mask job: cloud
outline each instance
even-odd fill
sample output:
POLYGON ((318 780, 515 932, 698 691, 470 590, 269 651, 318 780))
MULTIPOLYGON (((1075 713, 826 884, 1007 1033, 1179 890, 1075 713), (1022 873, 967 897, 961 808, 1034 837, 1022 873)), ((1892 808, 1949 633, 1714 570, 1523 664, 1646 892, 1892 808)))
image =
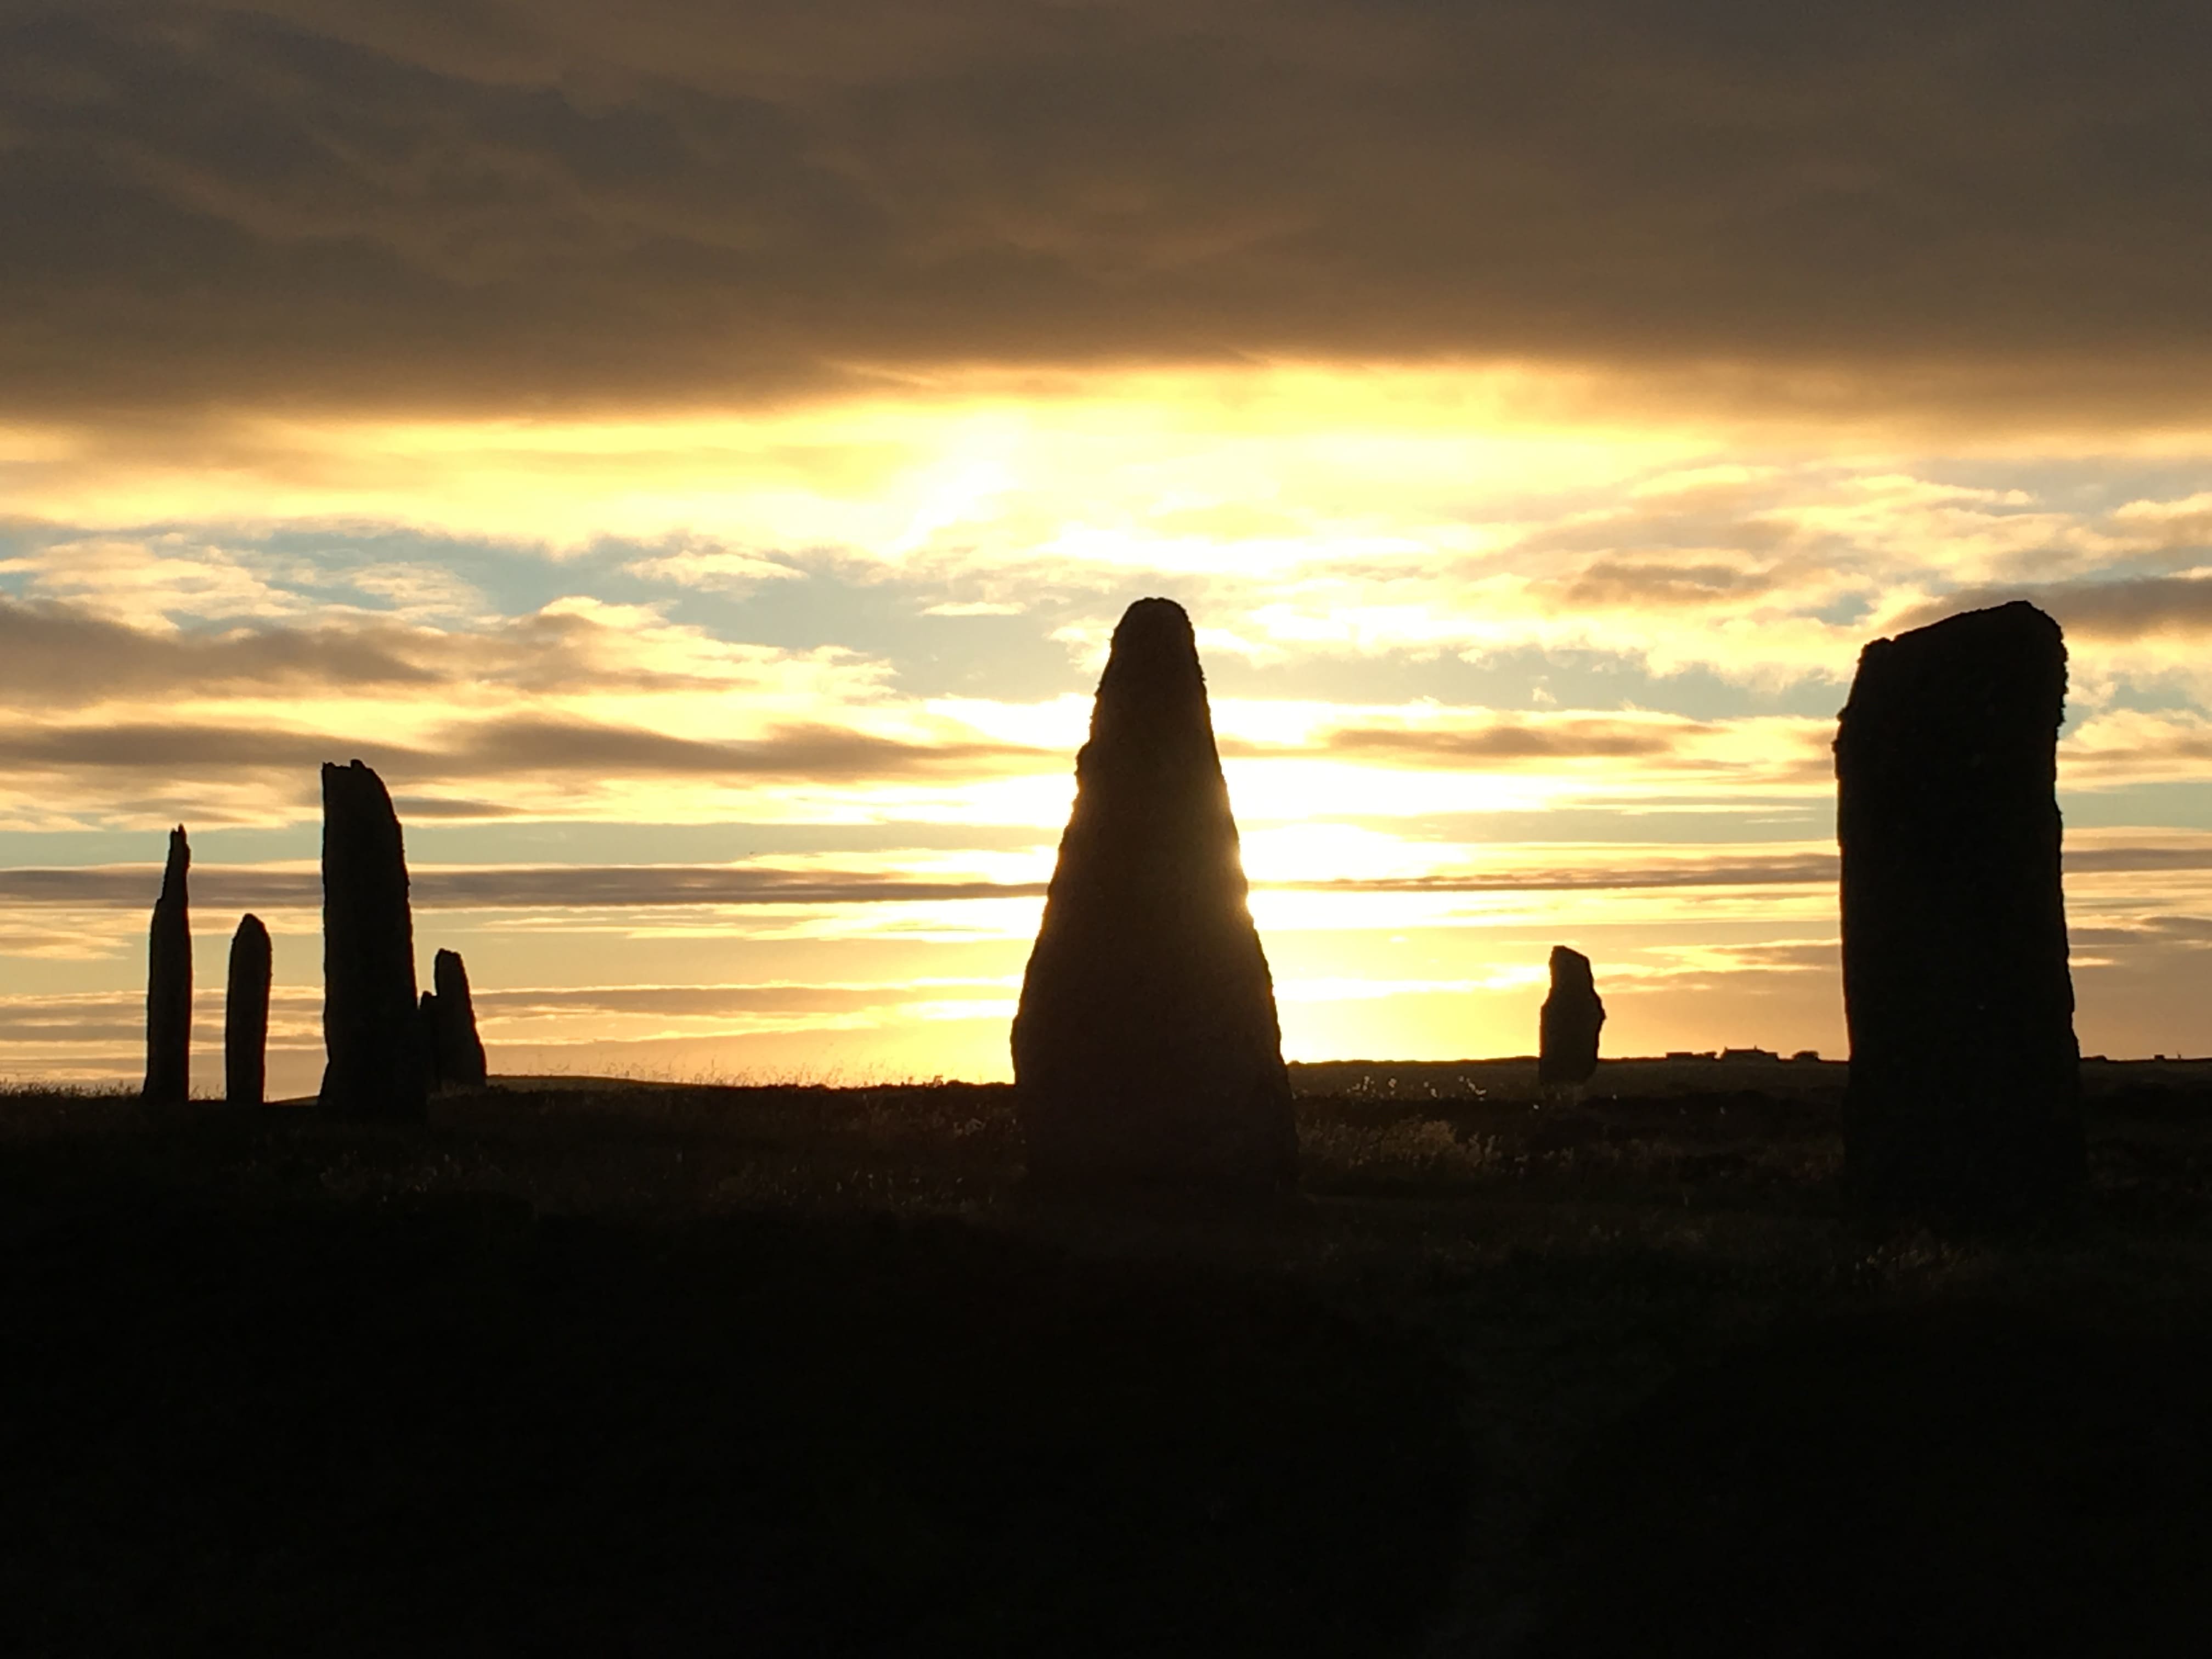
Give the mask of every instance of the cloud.
POLYGON ((630 728, 548 718, 518 716, 474 725, 462 730, 461 743, 416 775, 471 780, 512 773, 639 776, 801 778, 818 781, 851 781, 930 773, 975 773, 1062 764, 1063 757, 1013 745, 981 741, 908 742, 821 724, 780 727, 757 741, 704 742, 630 728))
POLYGON ((1771 574, 1717 562, 1687 564, 1602 559, 1593 562, 1571 580, 1557 586, 1558 602, 1563 609, 1608 608, 1734 606, 1772 590, 1778 585, 1771 574))
POLYGON ((1451 728, 1350 726, 1328 732, 1322 744, 1328 753, 1413 765, 1479 763, 1495 764, 1534 760, 1648 758, 1675 753, 1686 737, 1712 734, 1717 728, 1711 724, 1673 719, 1638 722, 1570 718, 1547 721, 1504 718, 1478 726, 1451 728))
MULTIPOLYGON (((2066 782, 2084 785, 2166 781, 2198 782, 2212 769, 2212 720, 2194 711, 2151 712, 2110 708, 2093 714, 2061 741, 2060 753, 2061 776, 2066 782)), ((2147 849, 2144 857, 2160 856, 2156 849, 2147 849)))
POLYGON ((407 658, 411 639, 397 630, 377 627, 270 627, 221 634, 175 632, 141 627, 61 603, 23 603, 0 596, 0 698, 14 708, 70 707, 130 697, 159 698, 257 690, 279 694, 306 689, 394 689, 431 684, 441 678, 434 668, 407 658))
MULTIPOLYGON (((885 871, 737 866, 510 866, 470 869, 424 866, 412 872, 413 902, 433 909, 586 909, 716 905, 886 903, 1042 896, 1043 883, 918 878, 885 871)), ((1610 866, 1588 855, 1576 864, 1415 877, 1286 881, 1262 884, 1285 890, 1458 893, 1755 885, 1833 881, 1834 855, 1818 853, 1742 854, 1651 861, 1648 856, 1610 866)), ((160 885, 158 866, 0 870, 0 905, 136 908, 146 908, 160 885)), ((320 878, 315 871, 202 865, 192 872, 194 903, 220 909, 301 909, 321 904, 320 878)), ((2212 867, 2212 855, 2198 851, 2184 868, 2212 867)))
POLYGON ((276 581, 258 562, 230 549, 195 542, 180 533, 173 532, 153 538, 89 538, 51 544, 33 552, 0 561, 0 575, 21 577, 40 598, 76 601, 88 611, 141 626, 160 626, 176 618, 242 619, 296 616, 311 608, 308 599, 276 581))
POLYGON ((0 773, 140 771, 169 779, 251 772, 293 771, 312 778, 325 762, 362 759, 388 778, 416 785, 441 781, 477 784, 501 778, 616 780, 781 778, 834 783, 947 773, 962 775, 1061 764, 1061 758, 1012 745, 981 741, 910 742, 822 724, 776 728, 759 739, 708 742, 636 727, 521 714, 445 727, 440 743, 419 747, 319 732, 242 726, 138 721, 72 725, 0 732, 0 773))
MULTIPOLYGON (((595 909, 717 906, 878 904, 1042 896, 1043 884, 917 878, 880 871, 790 869, 769 866, 655 865, 652 866, 508 866, 470 869, 418 866, 410 872, 410 902, 424 909, 595 909)), ((161 881, 156 867, 113 866, 0 870, 0 905, 137 909, 149 907, 161 881)), ((221 911, 313 909, 323 902, 319 872, 201 864, 191 874, 194 905, 221 911)))
POLYGON ((886 668, 833 647, 803 653, 717 639, 698 629, 669 623, 654 612, 572 596, 526 616, 437 629, 363 616, 304 625, 278 620, 222 629, 134 623, 77 605, 0 597, 0 699, 18 708, 79 707, 118 701, 293 696, 304 690, 421 694, 487 688, 520 695, 680 692, 870 692, 885 678, 886 668))
MULTIPOLYGON (((417 866, 410 872, 413 905, 428 910, 591 910, 688 907, 872 905, 1039 898, 1044 883, 822 864, 798 866, 763 864, 417 866)), ((1511 858, 1462 870, 1408 875, 1255 881, 1255 890, 1331 894, 1492 894, 1818 885, 1833 886, 1838 872, 1832 848, 1790 845, 1769 852, 1734 846, 1674 849, 1594 844, 1553 849, 1517 848, 1511 858)), ((143 910, 160 887, 160 866, 150 865, 0 869, 0 906, 15 909, 143 910)), ((193 902, 213 912, 311 910, 321 905, 320 874, 313 868, 200 863, 191 872, 193 902)), ((2064 855, 2069 876, 2212 872, 2212 839, 2118 840, 2105 833, 2076 839, 2064 855)))
POLYGON ((2123 926, 2069 927, 2069 944, 2074 950, 2124 950, 2151 944, 2192 951, 2212 950, 2212 917, 2181 915, 2141 916, 2123 926))
POLYGON ((796 568, 742 550, 686 548, 637 558, 623 566, 624 573, 642 580, 711 590, 744 592, 757 587, 763 581, 793 579, 802 574, 796 568))
POLYGON ((0 396, 15 414, 276 404, 448 410, 743 400, 977 361, 1022 364, 1467 357, 1662 368, 1686 396, 1744 374, 1771 399, 1823 410, 1948 403, 1996 416, 2054 404, 2136 418, 2203 406, 2212 332, 2191 275, 2212 262, 2195 70, 2212 39, 2202 12, 2057 0, 2025 25, 2012 4, 1784 9, 1729 0, 1661 15, 1623 0, 1505 7, 1319 0, 1279 7, 1157 0, 1108 6, 845 0, 766 10, 664 0, 623 8, 496 0, 446 9, 211 0, 26 0, 0 26, 0 106, 9 110, 9 164, 0 181, 0 396))
POLYGON ((1975 587, 1949 592, 1903 613, 1889 625, 1899 630, 1922 626, 1960 612, 2025 599, 2057 619, 2069 637, 2108 643, 2128 643, 2160 636, 2197 637, 2212 631, 2212 574, 2189 574, 2082 580, 2053 584, 1975 587))
POLYGON ((942 998, 953 992, 1002 995, 1012 987, 1004 979, 924 979, 888 983, 773 981, 740 984, 581 986, 496 989, 477 994, 473 1000, 487 1024, 537 1018, 604 1016, 702 1019, 753 1012, 837 1012, 886 1007, 942 998))

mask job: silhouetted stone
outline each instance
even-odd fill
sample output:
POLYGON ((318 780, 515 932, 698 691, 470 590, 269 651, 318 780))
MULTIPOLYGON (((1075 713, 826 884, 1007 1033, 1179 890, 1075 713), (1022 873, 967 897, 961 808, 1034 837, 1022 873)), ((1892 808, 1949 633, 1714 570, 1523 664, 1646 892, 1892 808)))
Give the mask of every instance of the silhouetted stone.
POLYGON ((1539 1083, 1548 1087, 1580 1088, 1594 1075, 1598 1058, 1600 1030, 1606 1018, 1603 1004, 1595 991, 1589 958, 1569 947, 1557 946, 1549 953, 1550 990, 1540 1012, 1539 1083))
POLYGON ((162 884, 150 921, 146 1029, 147 1058, 142 1098, 153 1104, 178 1104, 189 1098, 190 1040, 192 970, 188 908, 189 847, 183 825, 171 831, 162 884))
POLYGON ((439 999, 434 991, 422 992, 418 1002, 418 1037, 423 1065, 426 1090, 433 1095, 442 1087, 439 1060, 439 999))
POLYGON ((1155 1182, 1276 1188, 1296 1181, 1296 1136, 1269 972, 1248 907, 1234 820, 1217 751, 1190 622, 1178 605, 1149 598, 1132 605, 1115 630, 1086 744, 1077 758, 1078 789, 1011 1034, 1018 1110, 1031 1177, 1051 1185, 1155 1182))
POLYGON ((245 915, 234 933, 230 948, 225 1015, 225 1066, 226 1100, 232 1106, 262 1104, 264 1099, 266 1040, 272 965, 271 943, 264 926, 254 915, 245 915))
POLYGON ((349 766, 323 766, 324 836, 325 1031, 327 1060, 319 1097, 323 1107, 346 1116, 419 1121, 425 1112, 426 1083, 421 1048, 407 878, 401 830, 385 787, 373 770, 356 760, 349 766))
POLYGON ((1850 1044, 1846 1174, 1861 1200, 1876 1208, 1989 1221, 2029 1221, 2064 1214, 2086 1180, 2078 1064, 2061 878, 2061 819, 2055 799, 2056 744, 2066 686, 2066 655, 2058 624, 2028 604, 2017 603, 1960 615, 1865 647, 1837 738, 1844 1004, 1850 1044))
POLYGON ((436 1044, 433 1064, 435 1085, 451 1088, 483 1088, 487 1083, 486 1055, 477 1030, 471 994, 464 962, 459 952, 440 949, 434 957, 434 1016, 431 1025, 436 1044))

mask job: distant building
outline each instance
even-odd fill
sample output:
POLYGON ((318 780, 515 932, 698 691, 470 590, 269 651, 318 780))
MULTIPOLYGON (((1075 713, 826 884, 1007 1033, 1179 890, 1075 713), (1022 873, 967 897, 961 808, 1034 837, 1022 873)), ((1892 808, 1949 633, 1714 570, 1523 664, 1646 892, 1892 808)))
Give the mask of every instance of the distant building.
POLYGON ((1779 1054, 1756 1048, 1723 1048, 1717 1057, 1724 1061, 1779 1060, 1779 1054))

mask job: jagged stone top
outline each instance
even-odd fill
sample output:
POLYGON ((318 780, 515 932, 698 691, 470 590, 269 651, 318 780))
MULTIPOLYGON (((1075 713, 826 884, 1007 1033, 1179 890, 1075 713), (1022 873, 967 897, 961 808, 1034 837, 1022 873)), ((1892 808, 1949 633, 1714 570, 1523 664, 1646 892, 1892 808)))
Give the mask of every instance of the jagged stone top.
POLYGON ((325 788, 334 781, 341 781, 341 787, 372 783, 380 791, 383 789, 382 781, 377 773, 362 760, 356 757, 345 763, 324 763, 321 769, 325 788))
POLYGON ((1554 990, 1594 993, 1594 977, 1592 963, 1587 956, 1567 946, 1555 946, 1550 951, 1549 965, 1552 987, 1554 990))
POLYGON ((1967 713, 1960 700, 1984 703, 1993 698, 2046 713, 2054 726, 2061 720, 2067 684, 2067 652, 2057 621, 2027 600, 2015 600, 1997 606, 1961 612, 1928 625, 1868 643, 1842 717, 1864 713, 1880 718, 1900 703, 1912 703, 1917 714, 1967 713))
POLYGON ((326 807, 339 806, 337 822, 346 826, 349 834, 374 827, 370 833, 380 835, 387 820, 393 833, 398 830, 397 814, 386 787, 377 772, 357 758, 343 765, 326 762, 321 768, 323 795, 326 807))
POLYGON ((178 884, 182 882, 189 868, 190 853, 185 827, 180 824, 170 831, 161 896, 164 902, 171 898, 178 884))

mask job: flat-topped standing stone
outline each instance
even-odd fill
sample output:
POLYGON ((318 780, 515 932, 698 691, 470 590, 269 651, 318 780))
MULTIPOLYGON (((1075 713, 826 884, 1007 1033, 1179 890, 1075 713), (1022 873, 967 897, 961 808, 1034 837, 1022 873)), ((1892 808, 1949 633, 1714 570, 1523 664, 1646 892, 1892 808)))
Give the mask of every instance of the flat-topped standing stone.
POLYGON ((1591 963, 1587 957, 1568 947, 1557 946, 1549 953, 1550 990, 1540 1012, 1539 1084, 1547 1088, 1579 1089, 1595 1074, 1598 1056, 1600 1031, 1606 1017, 1603 1004, 1595 989, 1591 963))
POLYGON ((272 965, 271 943, 264 925, 254 915, 245 915, 234 933, 229 953, 225 1019, 225 1066, 226 1100, 231 1105, 261 1105, 264 1098, 266 1039, 272 965))
POLYGON ((189 847, 184 826, 171 830, 162 884, 150 921, 146 1028, 147 1059, 142 1098, 151 1104, 178 1104, 189 1098, 192 965, 188 902, 189 847))
POLYGON ((1871 1207, 1977 1221, 2027 1222, 2063 1216, 2077 1200, 2086 1178, 2078 1064, 2061 874, 2061 820, 2055 797, 2056 744, 2066 686, 2066 653, 2058 624, 2033 605, 2018 602, 1951 617, 1865 647, 1836 738, 1844 1001, 1851 1050, 1846 1119, 1846 1174, 1856 1196, 1871 1207))
POLYGON ((401 830, 386 788, 375 773, 356 759, 349 766, 323 766, 324 835, 325 1033, 327 1059, 319 1099, 325 1109, 349 1117, 418 1121, 425 1115, 426 1085, 420 1041, 408 883, 401 830))
POLYGON ((1077 769, 1078 791, 1011 1032, 1018 1106, 1031 1178, 1049 1185, 1168 1183, 1275 1188, 1296 1182, 1296 1137, 1269 969, 1247 906, 1247 885, 1190 622, 1173 601, 1146 598, 1132 605, 1117 627, 1077 769))
POLYGON ((432 1026, 436 1048, 434 1063, 437 1085, 449 1088, 483 1088, 488 1079, 486 1055, 477 1029, 471 994, 465 963, 458 951, 441 949, 434 957, 434 1016, 432 1026))

